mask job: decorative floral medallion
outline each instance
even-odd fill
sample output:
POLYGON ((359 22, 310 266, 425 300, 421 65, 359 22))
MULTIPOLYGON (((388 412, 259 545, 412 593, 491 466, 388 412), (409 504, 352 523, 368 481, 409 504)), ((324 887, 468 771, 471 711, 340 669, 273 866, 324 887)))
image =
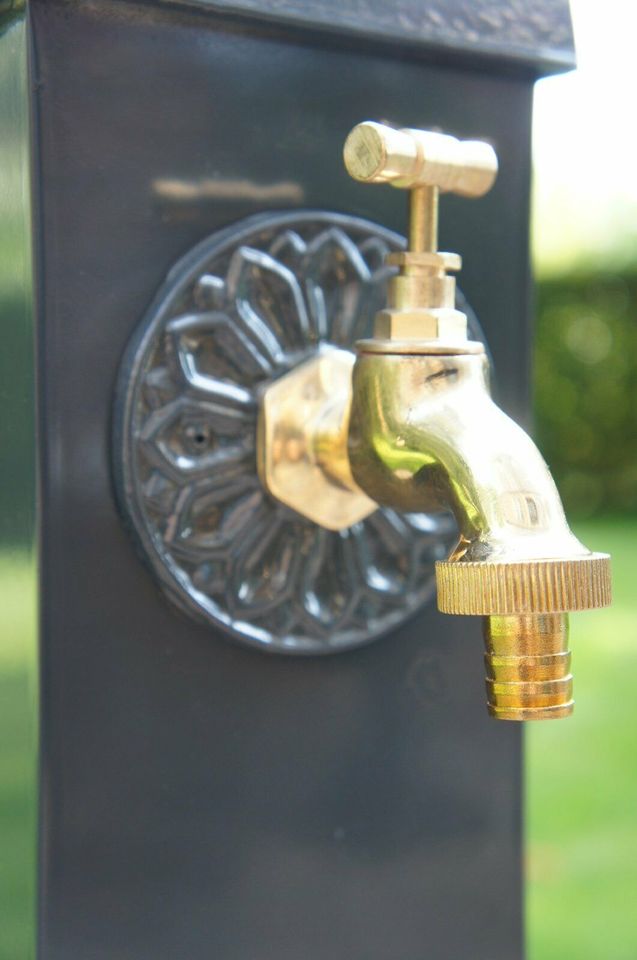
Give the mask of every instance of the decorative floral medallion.
POLYGON ((384 255, 403 246, 402 238, 364 219, 310 211, 252 217, 206 239, 174 268, 128 348, 120 376, 115 417, 115 469, 120 501, 151 567, 172 600, 197 619, 222 627, 238 640, 272 651, 307 654, 335 652, 364 643, 395 627, 433 596, 435 562, 446 555, 454 538, 454 525, 447 516, 404 515, 382 508, 343 532, 328 532, 269 497, 258 480, 255 449, 259 397, 265 385, 311 356, 323 342, 345 347, 370 334, 373 315, 384 303, 387 274, 384 255))

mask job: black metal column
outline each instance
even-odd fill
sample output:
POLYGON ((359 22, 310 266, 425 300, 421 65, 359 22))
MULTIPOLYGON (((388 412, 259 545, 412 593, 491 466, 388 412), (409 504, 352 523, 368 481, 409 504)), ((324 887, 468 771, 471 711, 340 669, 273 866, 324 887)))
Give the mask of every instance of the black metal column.
POLYGON ((189 621, 167 603, 140 562, 116 509, 110 465, 112 392, 124 346, 172 264, 203 237, 243 216, 288 205, 349 212, 401 230, 405 225, 401 196, 353 184, 341 166, 342 141, 353 124, 368 117, 491 139, 502 161, 498 184, 478 206, 448 199, 442 243, 464 255, 463 289, 480 318, 494 355, 500 401, 513 415, 523 416, 527 406, 529 136, 534 55, 429 39, 421 45, 367 30, 301 22, 302 14, 230 9, 98 0, 89 3, 33 0, 30 10, 33 52, 40 302, 38 329, 41 491, 41 956, 46 960, 68 959, 369 960, 511 960, 522 955, 519 727, 490 721, 483 707, 480 627, 471 619, 442 617, 431 607, 392 635, 358 651, 320 659, 267 657, 189 621), (205 182, 230 183, 225 193, 206 194, 205 182), (277 184, 293 185, 288 195, 255 190, 277 184))

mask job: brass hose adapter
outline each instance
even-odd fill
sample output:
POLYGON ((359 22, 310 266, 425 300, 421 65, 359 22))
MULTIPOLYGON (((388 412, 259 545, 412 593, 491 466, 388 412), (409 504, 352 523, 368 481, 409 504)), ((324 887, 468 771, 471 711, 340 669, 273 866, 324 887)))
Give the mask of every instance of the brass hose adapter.
POLYGON ((485 663, 488 710, 491 716, 500 719, 520 720, 560 718, 572 714, 574 703, 572 698, 573 678, 570 671, 571 655, 568 649, 568 616, 564 613, 484 617, 485 663))
POLYGON ((354 179, 367 183, 385 183, 410 190, 410 220, 407 251, 389 256, 388 262, 399 270, 390 282, 387 308, 377 315, 374 339, 360 342, 353 377, 348 455, 355 484, 375 502, 412 512, 449 507, 456 517, 461 539, 449 558, 437 564, 438 606, 442 613, 483 616, 488 710, 493 717, 514 720, 545 719, 566 716, 573 711, 567 612, 601 607, 611 603, 609 556, 588 551, 570 531, 550 472, 529 436, 494 404, 489 394, 487 361, 481 344, 468 341, 466 316, 455 308, 455 286, 447 271, 460 269, 460 257, 437 251, 438 196, 444 190, 475 198, 489 191, 497 172, 497 156, 488 144, 420 130, 399 130, 367 121, 351 130, 344 147, 345 166, 354 179))

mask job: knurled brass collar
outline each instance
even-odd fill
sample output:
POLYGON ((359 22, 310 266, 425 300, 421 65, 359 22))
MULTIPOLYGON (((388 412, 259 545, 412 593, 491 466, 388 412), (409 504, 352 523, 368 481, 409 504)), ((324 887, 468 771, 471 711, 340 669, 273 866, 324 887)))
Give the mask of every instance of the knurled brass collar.
POLYGON ((486 616, 568 612, 608 606, 611 602, 610 557, 606 554, 593 553, 574 558, 521 561, 517 562, 477 561, 439 561, 436 565, 438 609, 446 614, 486 616))

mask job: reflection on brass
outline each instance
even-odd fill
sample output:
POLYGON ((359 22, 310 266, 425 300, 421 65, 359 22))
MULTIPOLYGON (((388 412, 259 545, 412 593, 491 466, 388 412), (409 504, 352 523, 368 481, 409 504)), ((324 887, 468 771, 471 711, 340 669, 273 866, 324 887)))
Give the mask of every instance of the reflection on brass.
POLYGON ((342 530, 361 520, 377 509, 377 505, 353 481, 347 450, 349 413, 351 401, 351 372, 356 356, 348 350, 324 347, 320 352, 268 386, 264 392, 260 412, 258 443, 259 472, 265 487, 274 497, 326 529, 342 530))

